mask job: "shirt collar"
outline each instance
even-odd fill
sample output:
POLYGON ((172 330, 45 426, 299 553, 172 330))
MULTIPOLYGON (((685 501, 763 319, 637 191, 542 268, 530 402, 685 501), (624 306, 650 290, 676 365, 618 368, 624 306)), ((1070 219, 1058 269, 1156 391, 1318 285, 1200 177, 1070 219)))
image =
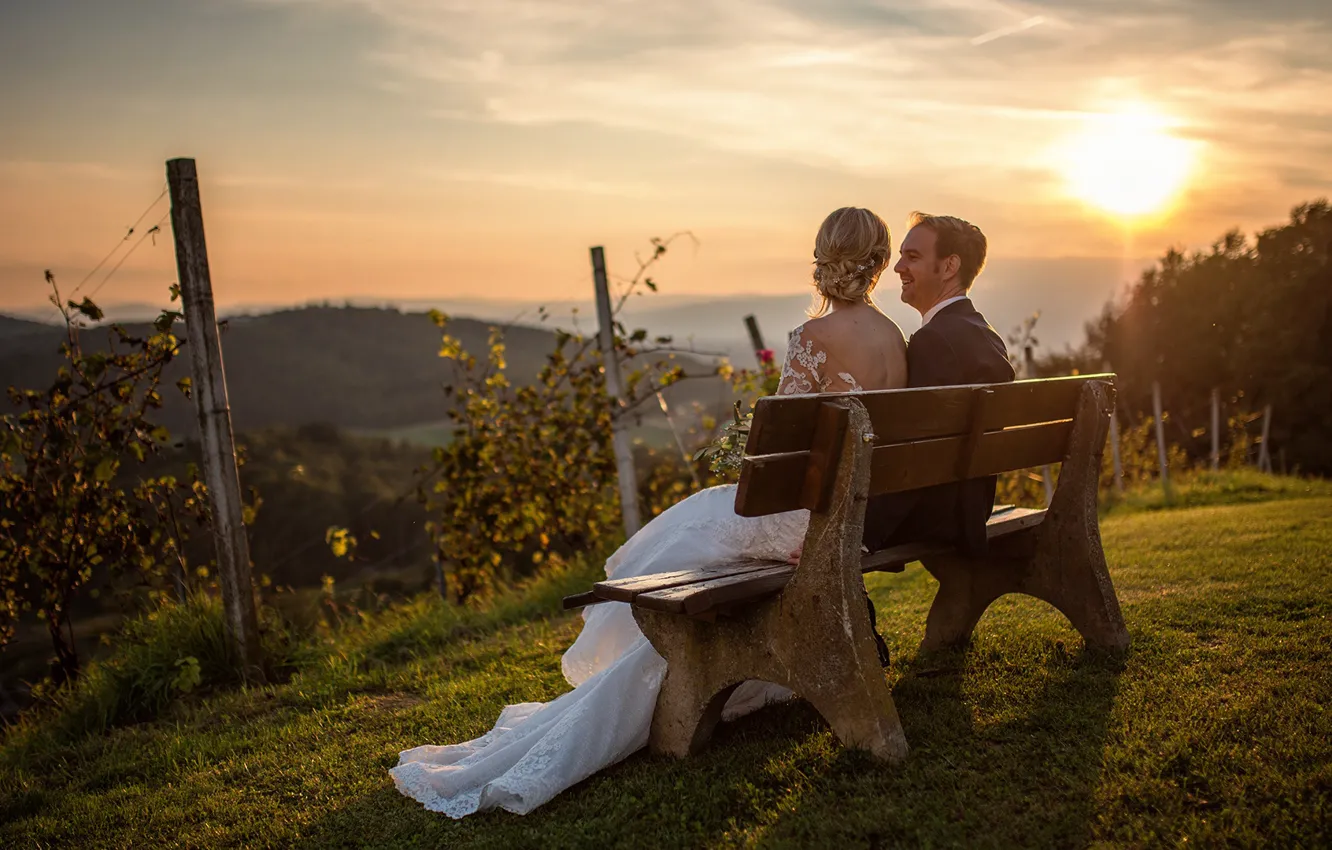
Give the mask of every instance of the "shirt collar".
POLYGON ((927 324, 944 308, 954 303, 965 300, 969 297, 963 294, 962 296, 956 296, 943 300, 927 311, 923 317, 922 323, 922 327, 927 324))

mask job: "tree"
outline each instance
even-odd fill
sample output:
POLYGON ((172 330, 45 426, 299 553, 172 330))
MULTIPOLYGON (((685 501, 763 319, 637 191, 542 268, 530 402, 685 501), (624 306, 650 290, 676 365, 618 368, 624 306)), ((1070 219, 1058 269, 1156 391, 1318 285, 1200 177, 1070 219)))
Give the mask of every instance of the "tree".
MULTIPOLYGON (((1086 327, 1086 339, 1080 350, 1043 359, 1044 371, 1097 370, 1107 360, 1119 375, 1119 403, 1130 412, 1145 415, 1150 409, 1151 382, 1158 380, 1176 431, 1173 437, 1187 444, 1206 424, 1212 387, 1220 387, 1229 407, 1255 409, 1271 403, 1275 412, 1272 442, 1288 448, 1291 461, 1314 473, 1332 474, 1332 338, 1332 205, 1321 199, 1294 207, 1289 223, 1263 231, 1251 240, 1235 230, 1224 235, 1206 252, 1187 254, 1172 249, 1142 275, 1122 306, 1110 305, 1086 327)), ((1191 448, 1199 457, 1210 448, 1210 440, 1200 440, 1191 448)))

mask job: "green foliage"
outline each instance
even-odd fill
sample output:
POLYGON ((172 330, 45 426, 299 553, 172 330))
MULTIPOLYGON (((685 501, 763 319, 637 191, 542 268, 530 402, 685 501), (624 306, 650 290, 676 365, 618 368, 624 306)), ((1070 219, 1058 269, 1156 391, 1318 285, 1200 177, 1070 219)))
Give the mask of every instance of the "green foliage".
MULTIPOLYGON (((1107 436, 1100 477, 1100 503, 1103 511, 1125 504, 1143 505, 1166 499, 1161 483, 1159 453, 1156 440, 1154 418, 1146 417, 1135 424, 1120 427, 1118 444, 1123 495, 1115 491, 1113 434, 1107 436)), ((1167 440, 1166 447, 1167 466, 1172 486, 1172 499, 1180 496, 1175 492, 1183 482, 1203 482, 1201 487, 1190 485, 1195 493, 1224 489, 1229 481, 1300 481, 1257 473, 1246 475, 1251 469, 1247 463, 1252 442, 1246 426, 1254 417, 1238 414, 1226 420, 1227 434, 1220 443, 1228 448, 1219 460, 1220 474, 1211 473, 1207 461, 1195 463, 1180 444, 1167 440)), ((1045 507, 1044 469, 1029 469, 1003 473, 999 477, 995 503, 1034 507, 1045 507)), ((1050 466, 1053 484, 1057 483, 1060 464, 1050 466)), ((1163 432, 1171 433, 1168 412, 1163 419, 1163 432)), ((1210 501, 1196 502, 1183 499, 1181 505, 1214 503, 1210 501)))
POLYGON ((177 673, 171 682, 172 689, 182 693, 188 693, 201 684, 203 680, 200 665, 197 658, 193 656, 186 657, 177 659, 174 665, 177 669, 177 673))
MULTIPOLYGON (((555 346, 532 384, 512 384, 508 375, 503 331, 493 327, 484 356, 477 358, 449 333, 451 318, 435 310, 430 316, 441 331, 440 357, 454 361, 457 380, 445 390, 459 402, 449 413, 455 428, 450 442, 435 449, 429 479, 418 495, 431 516, 428 525, 449 598, 460 603, 494 591, 497 586, 538 566, 550 552, 567 553, 602 548, 619 535, 621 526, 611 434, 613 425, 663 389, 687 377, 666 337, 649 341, 646 330, 628 331, 613 318, 614 348, 623 376, 624 405, 616 409, 606 391, 603 359, 595 338, 564 331, 557 332, 555 346)), ((646 273, 666 251, 670 240, 652 240, 653 251, 611 305, 613 317, 640 286, 657 289, 646 273)))
POLYGON ((171 331, 181 314, 166 310, 154 324, 151 335, 138 337, 113 324, 106 350, 86 353, 80 341, 84 322, 101 320, 102 312, 90 299, 62 304, 54 278, 48 271, 54 302, 66 320, 67 337, 60 350, 65 362, 48 390, 8 388, 8 396, 18 410, 0 417, 0 609, 0 646, 13 635, 15 622, 29 612, 45 622, 56 652, 56 683, 75 677, 80 669, 70 621, 71 606, 94 578, 130 573, 151 581, 163 575, 169 563, 184 568, 182 544, 190 526, 205 522, 204 488, 191 469, 184 480, 171 476, 131 480, 125 464, 141 464, 164 449, 170 438, 167 430, 151 422, 151 413, 163 405, 159 389, 164 368, 176 357, 182 344, 171 331))
MULTIPOLYGON (((436 576, 430 562, 431 542, 422 529, 427 516, 414 497, 418 468, 430 458, 428 450, 383 439, 353 435, 327 425, 313 424, 294 428, 277 428, 237 435, 242 486, 249 491, 245 514, 251 555, 263 602, 303 629, 313 629, 326 620, 349 617, 348 609, 376 610, 428 588, 436 576), (346 529, 358 544, 341 559, 324 543, 328 526, 346 529), (337 580, 337 612, 326 606, 319 589, 323 574, 337 580), (256 490, 264 495, 259 511, 253 511, 256 490)), ((102 570, 71 609, 70 625, 77 638, 81 663, 103 657, 114 648, 98 642, 100 635, 119 636, 121 619, 140 610, 161 592, 155 575, 146 587, 138 570, 114 580, 102 570)), ((0 678, 19 707, 27 701, 27 685, 47 676, 52 644, 43 625, 30 618, 0 655, 0 678)), ((217 592, 216 577, 208 567, 213 555, 213 536, 200 529, 183 542, 184 565, 169 560, 173 579, 179 577, 185 590, 217 592)), ((142 466, 130 461, 122 467, 146 478, 185 477, 201 457, 197 444, 191 443, 149 458, 142 466)), ((172 528, 172 516, 167 512, 156 519, 163 528, 172 528)))
POLYGON ((350 559, 354 558, 357 545, 357 540, 348 529, 331 526, 326 530, 325 541, 334 557, 350 559))
POLYGON ((569 561, 552 555, 539 574, 516 584, 497 588, 484 602, 463 606, 450 604, 436 594, 424 594, 406 603, 372 613, 364 612, 344 623, 340 629, 324 633, 322 640, 327 657, 311 656, 310 670, 330 663, 329 658, 356 665, 399 663, 413 658, 427 661, 467 640, 502 628, 561 613, 563 597, 584 591, 589 583, 602 576, 606 552, 580 555, 569 561))
POLYGON ((734 402, 732 420, 723 425, 715 439, 698 450, 693 456, 694 460, 706 462, 713 473, 724 478, 732 480, 738 479, 753 418, 752 408, 741 415, 742 401, 738 400, 734 402))
POLYGON ((1212 388, 1219 388, 1228 415, 1273 406, 1272 445, 1287 449, 1290 464, 1311 473, 1332 474, 1332 324, 1332 205, 1323 199, 1295 207, 1286 225, 1265 230, 1251 240, 1232 230, 1206 251, 1187 255, 1171 250, 1141 277, 1122 306, 1109 305, 1086 328, 1087 338, 1080 350, 1041 358, 1042 374, 1099 371, 1108 362, 1118 374, 1120 408, 1136 420, 1151 412, 1151 383, 1159 381, 1172 432, 1170 438, 1197 460, 1210 453, 1210 402, 1212 388))
POLYGON ((1124 495, 1111 501, 1104 508, 1115 515, 1172 508, 1186 508, 1332 496, 1332 480, 1275 475, 1261 472, 1253 468, 1240 466, 1214 472, 1209 469, 1191 469, 1175 475, 1171 480, 1171 495, 1168 501, 1160 484, 1156 482, 1142 483, 1127 489, 1124 495))
POLYGON ((753 407, 758 398, 775 394, 780 386, 781 372, 770 349, 756 351, 760 364, 757 370, 742 369, 736 372, 727 365, 722 372, 723 376, 731 381, 733 389, 743 397, 734 402, 731 421, 722 426, 712 441, 694 453, 694 460, 706 462, 712 473, 727 481, 737 481, 753 418, 753 407))
MULTIPOLYGON (((322 574, 331 575, 342 584, 362 575, 380 580, 390 576, 410 584, 413 592, 425 584, 431 546, 422 528, 427 516, 415 499, 420 467, 430 460, 429 450, 377 437, 356 436, 326 423, 312 423, 296 427, 271 428, 237 435, 245 460, 240 472, 241 484, 263 495, 263 508, 248 526, 251 555, 259 574, 269 576, 275 587, 318 587, 322 574), (336 554, 331 544, 339 540, 352 545, 336 554)), ((184 455, 193 457, 198 447, 190 445, 184 455)))
MULTIPOLYGON (((672 449, 660 449, 638 444, 635 448, 635 465, 639 474, 638 489, 642 515, 645 519, 655 517, 699 489, 724 483, 724 479, 712 473, 701 463, 672 449)), ((702 430, 687 430, 681 438, 694 445, 711 433, 716 424, 704 417, 702 430)))
MULTIPOLYGON (((219 597, 195 591, 182 604, 165 599, 150 610, 126 621, 115 638, 114 650, 107 658, 91 662, 77 681, 63 688, 38 688, 35 693, 38 703, 11 734, 11 741, 29 746, 44 737, 50 742, 68 742, 121 725, 158 718, 183 696, 240 684, 241 679, 227 640, 223 607, 219 597)), ((279 672, 293 651, 293 637, 268 609, 262 609, 261 640, 266 664, 272 672, 279 672)))
MULTIPOLYGON (((563 334, 535 384, 511 390, 503 369, 503 345, 497 328, 484 364, 458 347, 445 334, 440 356, 453 357, 461 366, 462 380, 446 389, 461 396, 462 406, 451 414, 456 425, 452 441, 434 450, 432 479, 419 495, 431 517, 426 528, 435 541, 435 558, 446 570, 449 597, 459 602, 494 590, 504 559, 530 550, 537 559, 553 544, 570 551, 595 546, 615 530, 619 512, 615 497, 615 460, 610 446, 611 410, 606 400, 598 358, 589 355, 590 340, 563 334)), ((449 319, 438 314, 435 319, 443 330, 449 319)))

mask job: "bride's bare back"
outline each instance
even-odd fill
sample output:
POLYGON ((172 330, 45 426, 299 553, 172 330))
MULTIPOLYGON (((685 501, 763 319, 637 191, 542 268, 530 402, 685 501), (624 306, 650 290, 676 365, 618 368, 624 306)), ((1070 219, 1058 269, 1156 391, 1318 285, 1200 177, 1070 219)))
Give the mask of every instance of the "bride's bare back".
POLYGON ((839 306, 828 314, 808 321, 791 332, 786 359, 778 392, 784 394, 890 389, 906 387, 907 381, 906 341, 900 329, 893 320, 867 302, 839 306))

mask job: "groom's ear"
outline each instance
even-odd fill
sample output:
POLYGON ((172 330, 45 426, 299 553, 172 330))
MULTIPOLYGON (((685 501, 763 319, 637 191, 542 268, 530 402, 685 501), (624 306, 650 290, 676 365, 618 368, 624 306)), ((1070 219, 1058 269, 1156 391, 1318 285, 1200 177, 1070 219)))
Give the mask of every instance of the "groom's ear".
POLYGON ((952 254, 943 259, 943 276, 945 279, 957 276, 960 273, 961 259, 958 254, 952 254))

